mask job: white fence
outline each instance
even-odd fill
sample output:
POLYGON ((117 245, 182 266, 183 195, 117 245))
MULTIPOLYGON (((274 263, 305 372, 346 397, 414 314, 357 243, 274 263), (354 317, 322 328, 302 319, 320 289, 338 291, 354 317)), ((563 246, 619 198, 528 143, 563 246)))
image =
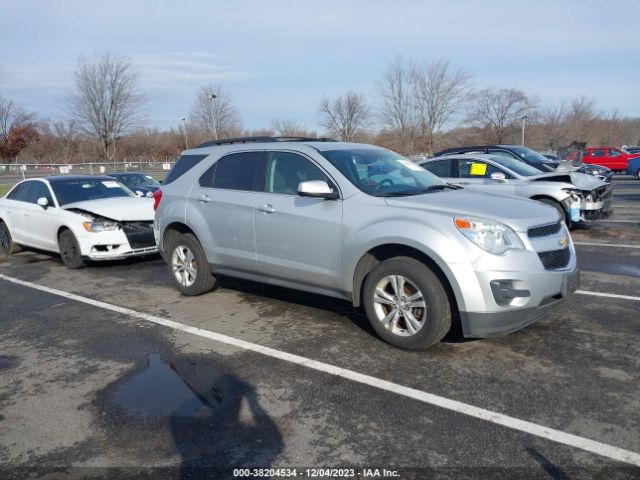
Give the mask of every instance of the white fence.
POLYGON ((35 178, 56 175, 106 175, 117 172, 139 172, 151 175, 158 179, 163 179, 175 162, 120 162, 118 163, 94 163, 72 164, 0 164, 0 184, 14 184, 22 180, 29 178, 35 178))

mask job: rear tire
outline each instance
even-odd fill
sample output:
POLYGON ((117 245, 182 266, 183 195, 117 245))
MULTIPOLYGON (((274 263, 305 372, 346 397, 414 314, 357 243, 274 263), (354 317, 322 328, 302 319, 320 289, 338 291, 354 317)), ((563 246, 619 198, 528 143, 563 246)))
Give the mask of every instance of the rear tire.
POLYGON ((451 328, 452 318, 448 296, 440 280, 424 263, 409 257, 394 257, 380 263, 370 273, 365 280, 363 290, 363 303, 370 323, 379 336, 387 342, 401 348, 413 350, 425 349, 439 342, 451 328))
POLYGON ((640 180, 640 169, 638 169, 635 173, 635 177, 640 180))
POLYGON ((175 287, 182 293, 189 296, 196 296, 210 291, 214 287, 215 280, 203 249, 197 238, 192 234, 177 234, 171 241, 166 257, 171 278, 175 287))
POLYGON ((551 199, 544 198, 537 200, 540 202, 555 208, 559 212, 561 216, 561 220, 564 221, 568 228, 570 229, 574 227, 574 225, 569 216, 568 212, 566 212, 560 203, 551 199))
POLYGON ((86 266, 85 262, 82 258, 80 247, 74 234, 69 230, 65 230, 60 233, 58 240, 58 244, 61 258, 64 264, 70 269, 77 269, 86 266))
POLYGON ((14 243, 12 237, 8 228, 4 222, 0 220, 0 254, 7 255, 13 254, 18 252, 22 250, 21 246, 14 243))

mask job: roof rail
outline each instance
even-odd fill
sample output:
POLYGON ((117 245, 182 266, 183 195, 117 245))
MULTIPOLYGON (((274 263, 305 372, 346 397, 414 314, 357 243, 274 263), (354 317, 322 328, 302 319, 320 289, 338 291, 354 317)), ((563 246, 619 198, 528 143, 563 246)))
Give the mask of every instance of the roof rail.
POLYGON ((307 141, 330 142, 335 142, 336 140, 329 138, 317 138, 307 137, 285 136, 273 137, 267 136, 255 136, 251 137, 245 137, 231 138, 207 141, 196 146, 195 148, 201 148, 219 145, 223 145, 241 143, 277 142, 303 142, 307 141))

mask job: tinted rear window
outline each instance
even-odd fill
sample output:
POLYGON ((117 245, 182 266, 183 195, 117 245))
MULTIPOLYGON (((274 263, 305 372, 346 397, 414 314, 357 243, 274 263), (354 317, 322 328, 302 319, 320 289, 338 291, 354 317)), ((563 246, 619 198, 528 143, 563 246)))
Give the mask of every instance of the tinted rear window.
POLYGON ((439 177, 452 177, 451 170, 451 163, 449 159, 441 160, 423 163, 420 165, 424 168, 435 175, 439 177))
POLYGON ((181 155, 178 159, 176 163, 169 173, 164 181, 165 185, 170 183, 174 181, 180 177, 189 170, 195 166, 201 161, 209 155, 181 155))
POLYGON ((258 176, 264 171, 263 152, 243 152, 243 153, 231 154, 221 158, 217 161, 214 175, 213 184, 214 188, 235 190, 254 191, 261 191, 263 186, 259 182, 258 176))
POLYGON ((29 191, 33 183, 32 181, 26 182, 19 185, 6 197, 12 200, 27 202, 28 201, 29 191))

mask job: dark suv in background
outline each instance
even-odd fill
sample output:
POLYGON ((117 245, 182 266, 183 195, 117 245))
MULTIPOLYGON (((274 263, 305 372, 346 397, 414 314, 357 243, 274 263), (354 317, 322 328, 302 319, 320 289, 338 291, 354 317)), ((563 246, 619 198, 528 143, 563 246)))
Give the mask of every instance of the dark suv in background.
MULTIPOLYGON (((485 145, 481 146, 472 146, 449 148, 436 153, 434 156, 438 156, 471 153, 481 153, 495 155, 501 155, 517 159, 524 162, 545 173, 551 172, 555 172, 560 165, 560 161, 549 158, 527 147, 512 145, 485 145)), ((612 173, 610 169, 606 167, 597 165, 588 165, 580 163, 568 168, 576 171, 595 176, 608 183, 611 182, 612 173)))

